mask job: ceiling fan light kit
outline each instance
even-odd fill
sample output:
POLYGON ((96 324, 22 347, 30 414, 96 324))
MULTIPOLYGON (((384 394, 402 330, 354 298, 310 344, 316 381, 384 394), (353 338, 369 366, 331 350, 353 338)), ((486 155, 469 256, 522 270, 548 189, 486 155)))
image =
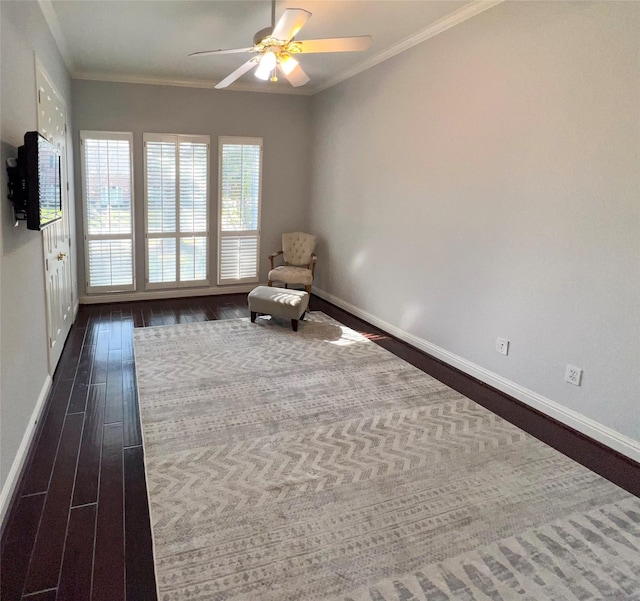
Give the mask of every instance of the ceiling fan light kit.
POLYGON ((256 65, 255 77, 264 81, 278 81, 277 72, 279 70, 294 88, 306 84, 310 79, 292 54, 344 52, 361 51, 366 50, 370 45, 372 40, 371 36, 362 36, 308 40, 293 40, 312 14, 304 9, 290 8, 286 9, 276 24, 275 22, 275 0, 272 0, 272 25, 257 32, 254 36, 254 46, 247 48, 228 49, 196 52, 188 56, 198 56, 250 52, 257 53, 260 57, 253 57, 215 85, 216 90, 226 88, 256 65))
POLYGON ((277 57, 274 51, 267 51, 262 55, 260 59, 259 64, 255 72, 255 75, 257 78, 265 81, 269 79, 277 64, 277 57))
POLYGON ((280 59, 279 63, 282 70, 286 75, 290 75, 295 68, 300 63, 290 55, 285 53, 280 54, 280 59))

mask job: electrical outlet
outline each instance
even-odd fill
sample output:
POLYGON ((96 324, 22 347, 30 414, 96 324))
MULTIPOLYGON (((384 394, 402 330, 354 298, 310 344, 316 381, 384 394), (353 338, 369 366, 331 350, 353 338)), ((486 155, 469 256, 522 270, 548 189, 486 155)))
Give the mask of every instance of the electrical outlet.
POLYGON ((502 338, 498 337, 497 339, 496 346, 496 351, 504 355, 508 355, 509 345, 509 340, 502 338))
POLYGON ((582 373, 582 369, 573 365, 567 364, 566 368, 565 377, 565 381, 576 386, 580 386, 581 382, 582 373))

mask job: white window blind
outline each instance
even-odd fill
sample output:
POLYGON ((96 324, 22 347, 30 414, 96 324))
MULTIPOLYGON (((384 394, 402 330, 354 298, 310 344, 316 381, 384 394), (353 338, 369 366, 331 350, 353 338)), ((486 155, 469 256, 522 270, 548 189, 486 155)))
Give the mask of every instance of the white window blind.
POLYGON ((178 135, 144 134, 145 160, 145 181, 147 288, 166 288, 204 285, 208 284, 208 257, 209 239, 208 212, 209 198, 208 175, 209 136, 186 136, 178 135))
POLYGON ((218 284, 225 284, 258 281, 262 163, 262 138, 219 137, 219 257, 218 284))
POLYGON ((85 252, 88 293, 97 292, 134 290, 134 269, 132 145, 133 139, 132 133, 81 131, 81 163, 84 215, 85 252))

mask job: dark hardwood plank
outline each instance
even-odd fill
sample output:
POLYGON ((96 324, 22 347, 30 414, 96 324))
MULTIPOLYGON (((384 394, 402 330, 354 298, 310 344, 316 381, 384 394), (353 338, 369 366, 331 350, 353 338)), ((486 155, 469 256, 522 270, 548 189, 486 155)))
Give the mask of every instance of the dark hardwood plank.
POLYGON ((193 312, 190 308, 179 308, 174 311, 176 318, 177 323, 191 323, 197 321, 193 312))
POLYGON ((76 379, 74 382, 67 411, 69 413, 80 413, 84 412, 86 408, 89 386, 87 382, 76 379))
POLYGON ((57 590, 56 588, 44 591, 34 594, 22 597, 23 601, 56 601, 57 590))
POLYGON ((24 595, 52 588, 57 586, 65 539, 69 511, 82 429, 84 414, 74 414, 66 417, 61 439, 52 474, 51 481, 42 513, 42 517, 32 555, 24 590, 24 595))
POLYGON ((237 319, 240 317, 236 312, 233 307, 226 305, 216 309, 220 319, 237 319))
POLYGON ((202 313, 207 320, 217 320, 219 317, 215 307, 209 300, 207 297, 198 299, 197 309, 202 312, 202 313))
POLYGON ((247 306, 236 306, 235 309, 236 314, 240 317, 248 317, 250 312, 247 306))
POLYGON ((175 314, 172 310, 167 310, 167 311, 155 313, 152 315, 150 321, 148 325, 152 326, 173 325, 178 324, 177 318, 175 314))
POLYGON ((122 355, 121 350, 110 350, 108 353, 108 363, 106 389, 105 416, 104 419, 105 424, 112 423, 122 422, 123 418, 123 388, 122 355))
POLYGON ((135 378, 135 365, 133 361, 127 361, 122 363, 122 395, 124 438, 124 446, 129 447, 142 444, 138 399, 135 378))
POLYGON ((162 313, 165 321, 165 325, 173 325, 178 323, 173 307, 169 306, 165 306, 162 310, 162 313))
POLYGON ((85 327, 88 323, 90 315, 90 305, 80 305, 78 311, 74 325, 76 327, 85 327))
POLYGON ((56 601, 89 601, 91 597, 92 569, 97 505, 93 504, 71 509, 65 548, 56 601))
POLYGON ((29 562, 36 536, 45 499, 45 493, 19 498, 12 519, 8 525, 0 556, 0 598, 4 601, 15 601, 20 600, 26 576, 26 567, 29 562))
POLYGON ((23 495, 45 492, 47 490, 63 426, 73 384, 73 380, 57 380, 47 403, 48 407, 45 419, 38 442, 26 473, 26 478, 22 491, 23 495))
POLYGON ((94 310, 88 320, 86 327, 86 331, 84 343, 84 346, 94 346, 97 342, 98 334, 100 329, 103 324, 101 317, 101 312, 98 310, 94 310))
POLYGON ((142 321, 142 326, 140 327, 145 327, 149 325, 149 322, 152 316, 152 302, 139 302, 140 308, 140 314, 142 321))
POLYGON ((77 413, 85 410, 87 403, 87 395, 89 391, 89 383, 91 380, 91 370, 93 366, 93 358, 94 348, 92 344, 83 345, 78 366, 73 384, 73 388, 69 402, 67 413, 77 413))
POLYGON ((209 319, 207 312, 199 307, 194 307, 192 310, 192 321, 197 322, 208 321, 209 319))
POLYGON ((126 597, 127 601, 153 601, 157 600, 154 568, 152 539, 146 486, 143 451, 142 446, 124 449, 125 497, 126 597))
POLYGON ((133 337, 134 319, 129 315, 123 315, 121 326, 121 332, 122 340, 121 349, 123 362, 134 360, 133 345, 133 337))
POLYGON ((172 325, 178 322, 172 310, 171 305, 165 302, 163 303, 159 301, 148 302, 147 311, 144 315, 144 320, 145 326, 149 326, 172 325))
POLYGON ((64 348, 56 369, 55 376, 61 380, 74 378, 78 363, 78 358, 81 351, 85 333, 84 328, 72 327, 64 346, 64 348))
POLYGON ((69 413, 85 411, 88 391, 94 359, 95 347, 91 342, 90 337, 89 330, 87 330, 79 360, 68 410, 69 413))
POLYGON ((96 529, 92 597, 92 601, 125 601, 125 565, 124 528, 122 424, 107 424, 104 429, 96 529))
POLYGON ((184 302, 180 303, 179 308, 174 308, 174 313, 176 311, 179 323, 187 323, 205 321, 217 317, 209 317, 207 313, 200 304, 201 303, 200 298, 197 297, 193 298, 180 299, 184 302))
POLYGON ((131 308, 131 314, 133 319, 134 327, 144 327, 144 321, 142 311, 140 307, 136 305, 131 308))
POLYGON ((95 323, 96 340, 93 367, 90 381, 91 384, 106 383, 107 379, 107 373, 109 354, 110 322, 101 321, 95 323))
POLYGON ((86 327, 92 319, 100 315, 101 311, 101 305, 80 305, 76 318, 75 325, 78 327, 86 327))
POLYGON ((79 454, 72 506, 82 505, 96 502, 98 497, 98 484, 100 469, 100 461, 102 450, 106 384, 97 384, 90 386, 86 413, 83 428, 82 440, 79 454))
POLYGON ((112 351, 112 350, 121 349, 122 343, 122 328, 121 324, 122 318, 122 311, 112 311, 111 314, 110 335, 109 344, 109 350, 112 351))

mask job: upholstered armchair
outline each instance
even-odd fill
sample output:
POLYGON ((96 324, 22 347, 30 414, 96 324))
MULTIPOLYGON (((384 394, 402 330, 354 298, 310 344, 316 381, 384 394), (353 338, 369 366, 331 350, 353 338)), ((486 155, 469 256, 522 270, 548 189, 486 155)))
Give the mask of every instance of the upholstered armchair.
POLYGON ((268 285, 272 286, 274 282, 281 282, 285 284, 285 288, 291 285, 303 285, 306 292, 311 293, 311 288, 314 276, 317 257, 314 252, 316 241, 316 236, 300 232, 282 234, 282 250, 272 253, 269 257, 271 268, 268 275, 268 285), (284 264, 276 267, 274 261, 279 255, 283 256, 284 264))

